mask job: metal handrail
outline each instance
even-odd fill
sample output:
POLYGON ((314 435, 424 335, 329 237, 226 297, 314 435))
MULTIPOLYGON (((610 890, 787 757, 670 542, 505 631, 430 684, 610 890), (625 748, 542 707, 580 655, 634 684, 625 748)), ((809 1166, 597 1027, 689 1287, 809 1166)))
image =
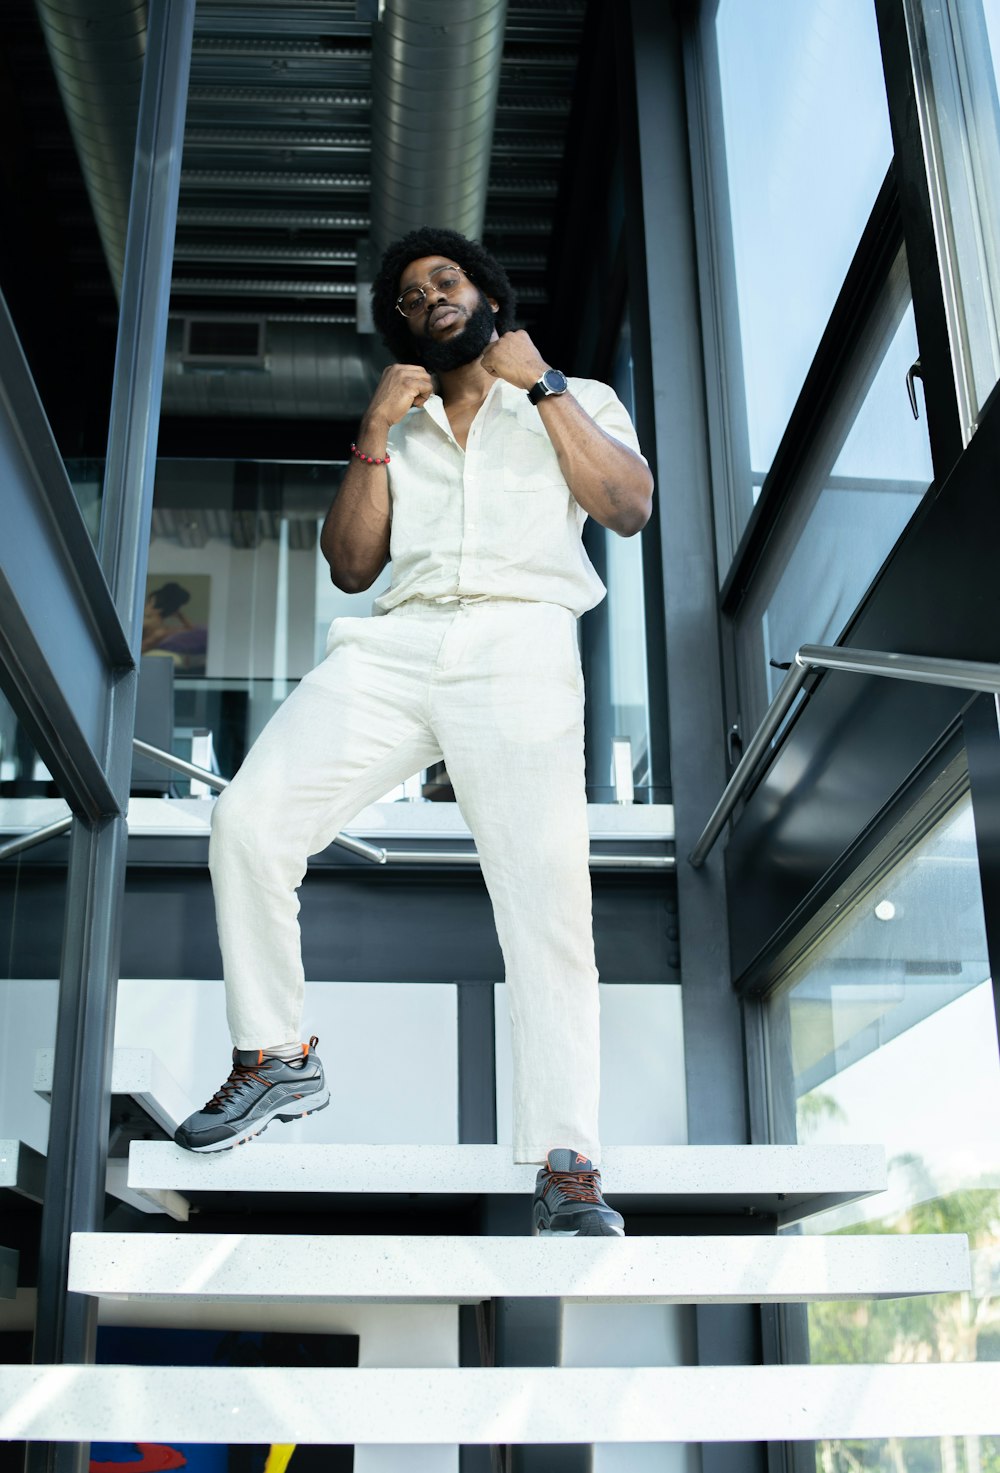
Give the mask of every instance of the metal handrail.
POLYGON ((17 837, 0 846, 0 862, 55 837, 68 832, 72 825, 73 815, 68 815, 29 833, 17 837))
POLYGON ((702 865, 743 793, 754 775, 765 753, 809 674, 819 669, 871 675, 1000 695, 1000 664, 822 646, 804 645, 797 652, 784 679, 689 857, 689 862, 695 869, 702 865))
MULTIPOLYGON (((479 854, 474 850, 451 851, 387 849, 341 833, 336 836, 333 842, 348 851, 377 864, 400 863, 437 865, 448 864, 479 865, 479 854)), ((196 779, 220 792, 230 785, 228 779, 136 738, 132 741, 135 752, 185 776, 196 779)), ((673 855, 609 855, 591 855, 590 866, 597 869, 673 869, 676 861, 673 855)), ((72 815, 0 845, 0 861, 68 831, 72 824, 72 815)))
MULTIPOLYGON (((134 750, 147 758, 188 777, 202 782, 220 792, 229 786, 229 780, 217 774, 138 739, 133 739, 134 750)), ((387 851, 382 848, 339 833, 332 842, 349 851, 378 864, 386 864, 388 857, 387 851)))

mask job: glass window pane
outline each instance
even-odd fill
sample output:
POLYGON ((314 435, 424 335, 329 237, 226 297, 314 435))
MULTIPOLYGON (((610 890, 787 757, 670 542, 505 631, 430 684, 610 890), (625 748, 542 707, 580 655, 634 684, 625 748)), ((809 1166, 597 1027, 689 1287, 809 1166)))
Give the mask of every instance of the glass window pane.
MULTIPOLYGON (((996 1267, 1000 1253, 1000 1143, 995 1124, 1000 1106, 1000 1061, 971 803, 967 795, 907 856, 867 892, 767 1007, 768 1069, 775 1137, 783 1141, 885 1144, 889 1169, 888 1192, 823 1213, 804 1224, 806 1233, 966 1233, 970 1238, 973 1292, 868 1302, 815 1304, 808 1307, 808 1359, 825 1364, 994 1360, 1000 1319, 996 1267)), ((956 1468, 955 1449, 947 1440, 851 1444, 850 1468, 956 1468)), ((988 1468, 1000 1457, 1000 1438, 967 1438, 962 1466, 988 1468)), ((848 1467, 837 1444, 817 1444, 817 1470, 848 1467)))
POLYGON ((803 643, 835 643, 934 478, 925 418, 913 419, 905 385, 906 373, 918 354, 905 260, 900 256, 828 418, 801 472, 802 485, 778 534, 773 538, 751 594, 741 612, 738 631, 744 675, 741 701, 747 731, 755 726, 784 675, 768 662, 790 660, 803 643))
MULTIPOLYGON (((614 736, 627 738, 631 744, 632 772, 635 795, 638 801, 653 801, 653 783, 662 776, 652 773, 642 550, 640 537, 625 538, 605 531, 606 551, 605 580, 608 591, 607 612, 609 635, 610 701, 614 736)), ((609 379, 634 421, 636 414, 634 388, 631 318, 626 310, 609 379)))
POLYGON ((982 406, 1000 376, 1000 107, 997 84, 1000 31, 996 0, 984 6, 983 0, 908 0, 906 11, 938 250, 943 266, 943 281, 961 418, 966 440, 973 431, 982 406))
MULTIPOLYGON (((758 486, 769 466, 893 155, 874 10, 870 0, 720 0, 716 25, 751 464, 758 486)), ((751 508, 750 486, 740 508, 744 522, 751 508)))

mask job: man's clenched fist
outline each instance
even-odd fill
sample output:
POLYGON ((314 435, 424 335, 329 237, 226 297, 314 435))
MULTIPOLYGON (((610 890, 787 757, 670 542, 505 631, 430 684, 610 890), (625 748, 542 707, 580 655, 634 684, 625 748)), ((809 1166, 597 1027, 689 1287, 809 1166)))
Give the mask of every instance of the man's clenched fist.
POLYGON ((517 330, 506 333, 490 343, 484 351, 481 358, 482 367, 491 374, 527 391, 533 387, 550 365, 544 360, 526 330, 517 330))
POLYGON ((397 363, 387 367, 383 372, 365 416, 367 421, 380 420, 388 427, 397 424, 412 407, 422 406, 435 390, 430 374, 419 365, 397 363))

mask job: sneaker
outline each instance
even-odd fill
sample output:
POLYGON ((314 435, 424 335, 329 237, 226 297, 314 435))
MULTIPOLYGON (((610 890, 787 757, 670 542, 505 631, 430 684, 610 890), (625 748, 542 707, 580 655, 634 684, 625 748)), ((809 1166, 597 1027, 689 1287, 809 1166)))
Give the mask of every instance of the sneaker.
POLYGON ((233 1067, 228 1079, 200 1111, 195 1112, 180 1125, 174 1135, 175 1142, 186 1149, 204 1153, 227 1150, 262 1133, 273 1120, 289 1122, 326 1107, 330 1101, 323 1066, 315 1052, 318 1040, 314 1035, 308 1045, 302 1044, 303 1059, 291 1063, 257 1050, 233 1050, 233 1067))
POLYGON ((538 1171, 532 1209, 533 1230, 540 1236, 625 1236, 624 1218, 605 1202, 601 1192, 600 1173, 588 1158, 570 1149, 557 1149, 549 1152, 546 1166, 538 1171))

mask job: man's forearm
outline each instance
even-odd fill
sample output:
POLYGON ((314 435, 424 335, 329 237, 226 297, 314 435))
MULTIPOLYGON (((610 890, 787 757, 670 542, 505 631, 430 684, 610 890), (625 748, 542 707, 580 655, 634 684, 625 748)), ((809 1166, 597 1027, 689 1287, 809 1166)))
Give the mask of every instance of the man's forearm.
POLYGON ((598 522, 623 536, 630 536, 640 531, 648 520, 652 508, 653 479, 649 469, 638 455, 603 431, 570 393, 543 398, 536 407, 557 454, 562 473, 575 499, 598 522))
MULTIPOLYGON (((359 592, 371 586, 389 559, 390 525, 390 500, 386 467, 359 461, 352 456, 337 494, 326 516, 320 539, 321 550, 330 568, 332 581, 344 592, 359 592)), ((358 431, 358 445, 368 456, 379 457, 385 455, 389 426, 383 421, 366 417, 358 431)))

